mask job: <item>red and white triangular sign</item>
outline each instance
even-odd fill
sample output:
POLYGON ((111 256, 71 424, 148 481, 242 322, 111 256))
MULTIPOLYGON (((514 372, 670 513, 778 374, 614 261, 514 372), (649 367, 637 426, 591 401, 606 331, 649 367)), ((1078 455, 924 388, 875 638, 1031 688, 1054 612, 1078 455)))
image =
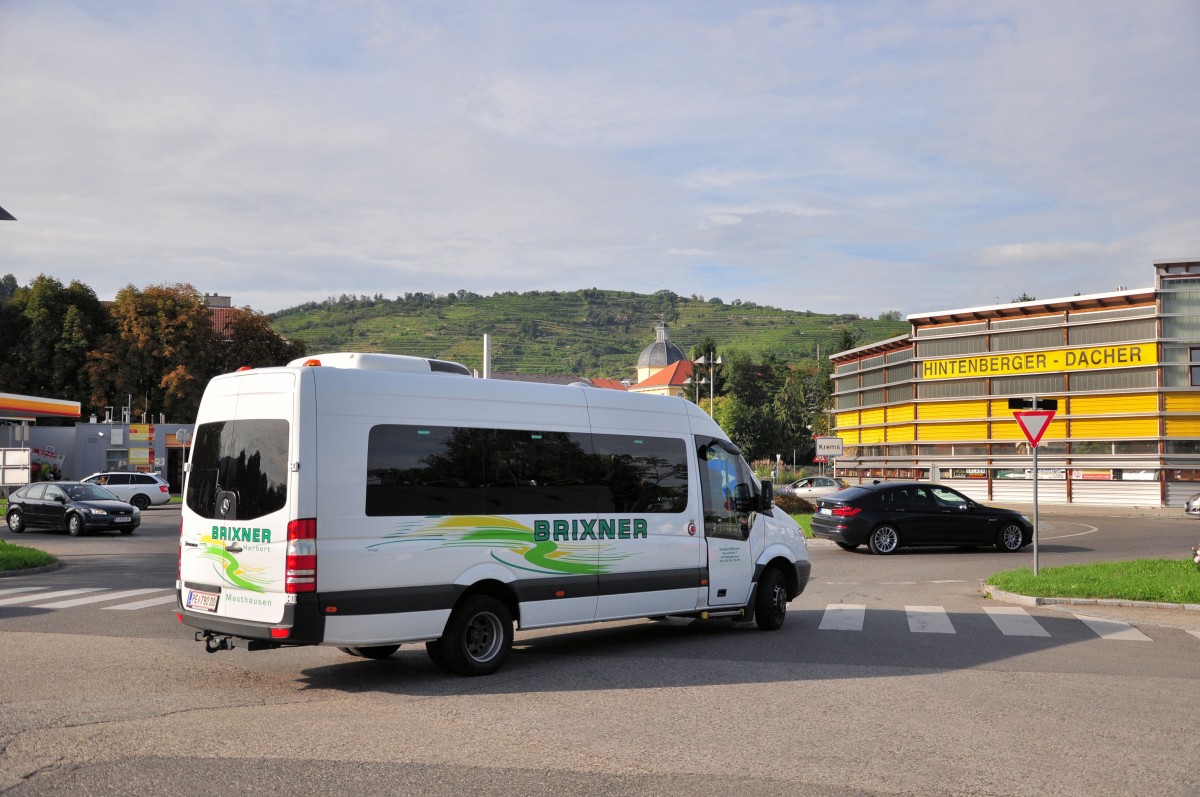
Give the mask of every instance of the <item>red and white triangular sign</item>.
POLYGON ((1013 415, 1028 440, 1033 447, 1037 447, 1042 437, 1048 428, 1055 414, 1054 410, 1030 410, 1026 411, 1014 411, 1013 415))

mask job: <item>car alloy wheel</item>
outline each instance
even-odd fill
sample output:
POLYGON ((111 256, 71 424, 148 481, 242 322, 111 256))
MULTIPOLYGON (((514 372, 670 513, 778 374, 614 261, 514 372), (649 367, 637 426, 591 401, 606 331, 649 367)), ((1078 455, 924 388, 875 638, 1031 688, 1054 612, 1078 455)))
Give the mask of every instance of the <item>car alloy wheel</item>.
POLYGON ((996 547, 1001 551, 1010 553, 1019 551, 1023 544, 1023 531, 1016 523, 1010 523, 1002 527, 997 536, 996 543, 996 547))
POLYGON ((900 546, 900 540, 898 531, 890 525, 880 525, 871 534, 868 543, 871 552, 878 555, 889 555, 895 552, 900 546))

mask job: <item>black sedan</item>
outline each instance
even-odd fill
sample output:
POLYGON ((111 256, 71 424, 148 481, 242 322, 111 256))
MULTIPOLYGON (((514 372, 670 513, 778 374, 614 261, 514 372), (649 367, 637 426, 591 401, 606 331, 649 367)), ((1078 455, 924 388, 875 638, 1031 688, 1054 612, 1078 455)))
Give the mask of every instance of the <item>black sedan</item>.
POLYGON ((908 546, 978 546, 995 545, 1000 551, 1015 552, 1032 542, 1032 523, 1017 511, 985 506, 950 488, 938 484, 909 482, 876 482, 869 484, 852 486, 820 499, 812 521, 812 532, 815 537, 832 540, 844 549, 852 550, 866 543, 872 553, 886 555, 908 546))
POLYGON ((116 530, 123 534, 130 534, 141 524, 140 511, 130 504, 122 501, 105 489, 96 485, 77 482, 36 482, 22 487, 9 496, 6 520, 9 530, 14 533, 34 528, 65 529, 70 535, 76 536, 85 531, 116 530))

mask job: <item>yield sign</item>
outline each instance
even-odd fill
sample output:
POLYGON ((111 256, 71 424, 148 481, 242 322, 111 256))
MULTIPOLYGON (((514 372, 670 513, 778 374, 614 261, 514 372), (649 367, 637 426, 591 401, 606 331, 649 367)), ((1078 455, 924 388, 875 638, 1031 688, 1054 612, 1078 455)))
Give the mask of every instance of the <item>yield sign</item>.
POLYGON ((1048 428, 1055 414, 1054 410, 1032 410, 1028 411, 1015 411, 1013 414, 1027 439, 1033 447, 1037 447, 1043 435, 1048 428))

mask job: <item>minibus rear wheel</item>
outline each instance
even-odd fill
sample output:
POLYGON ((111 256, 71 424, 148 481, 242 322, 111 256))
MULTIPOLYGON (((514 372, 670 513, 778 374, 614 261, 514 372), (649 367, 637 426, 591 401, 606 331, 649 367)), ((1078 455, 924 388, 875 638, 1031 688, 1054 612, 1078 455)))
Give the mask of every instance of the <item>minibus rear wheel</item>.
POLYGON ((445 633, 440 640, 440 646, 448 666, 453 672, 468 676, 480 676, 494 673, 501 668, 510 654, 513 640, 513 625, 510 611, 503 602, 489 595, 478 594, 466 597, 453 612, 447 624, 445 633))

